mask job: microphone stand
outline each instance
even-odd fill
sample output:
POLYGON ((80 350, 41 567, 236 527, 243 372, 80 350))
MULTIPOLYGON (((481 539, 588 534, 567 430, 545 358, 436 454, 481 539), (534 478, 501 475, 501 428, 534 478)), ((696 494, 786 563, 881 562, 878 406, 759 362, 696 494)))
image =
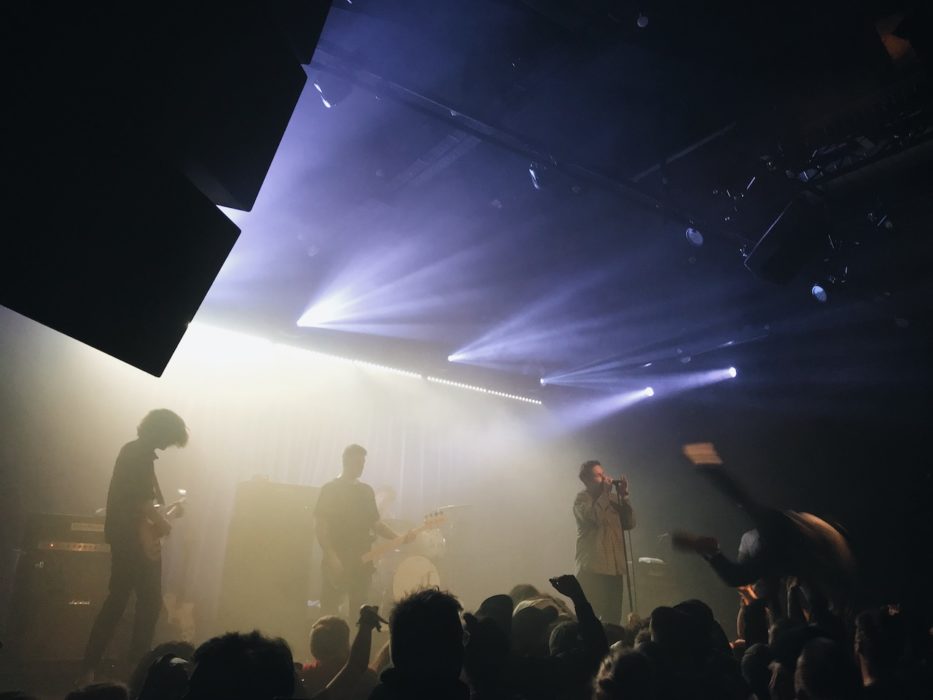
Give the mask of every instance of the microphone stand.
MULTIPOLYGON (((634 558, 630 560, 629 555, 635 557, 631 549, 631 534, 629 534, 628 541, 626 545, 626 533, 625 524, 622 518, 621 506, 623 505, 623 498, 619 483, 613 482, 616 492, 617 502, 620 507, 618 514, 621 527, 626 580, 629 602, 630 612, 635 612, 635 604, 633 594, 633 586, 634 558)), ((624 602, 624 592, 623 594, 623 604, 624 602)))

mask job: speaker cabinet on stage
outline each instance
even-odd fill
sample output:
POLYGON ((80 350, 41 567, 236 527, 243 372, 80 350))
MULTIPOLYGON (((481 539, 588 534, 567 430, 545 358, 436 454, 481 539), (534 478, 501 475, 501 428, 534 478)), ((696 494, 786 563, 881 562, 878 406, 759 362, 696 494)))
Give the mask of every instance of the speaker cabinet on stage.
MULTIPOLYGON (((653 609, 662 606, 673 606, 690 596, 683 595, 676 583, 676 578, 672 575, 669 564, 663 560, 651 557, 640 557, 635 565, 636 581, 637 610, 643 616, 648 616, 653 609)), ((627 604, 623 608, 629 610, 627 604)))
POLYGON ((239 229, 216 205, 251 210, 307 78, 299 61, 310 61, 332 0, 289 2, 242 0, 235 2, 154 3, 15 3, 4 16, 0 64, 16 68, 4 71, 4 94, 14 96, 4 103, 4 241, 0 267, 0 304, 159 377, 161 375, 239 235, 239 229))
MULTIPOLYGON (((81 659, 95 617, 107 595, 110 567, 109 547, 103 539, 103 517, 54 514, 32 514, 27 524, 18 558, 7 629, 10 652, 22 662, 45 661, 77 661, 81 659)), ((131 607, 108 650, 126 649, 131 624, 131 607)))
POLYGON ((265 633, 285 638, 297 651, 307 648, 308 622, 308 601, 311 595, 313 561, 312 554, 315 539, 313 515, 319 488, 252 480, 238 485, 228 533, 217 620, 218 631, 247 631, 258 628, 265 633))

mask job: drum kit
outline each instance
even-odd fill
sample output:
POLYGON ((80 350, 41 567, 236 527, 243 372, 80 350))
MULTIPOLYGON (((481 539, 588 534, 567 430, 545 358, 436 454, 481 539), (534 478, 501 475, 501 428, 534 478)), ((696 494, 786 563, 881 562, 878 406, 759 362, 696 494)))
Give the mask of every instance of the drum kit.
MULTIPOLYGON (((441 574, 448 545, 446 536, 442 530, 438 528, 422 530, 411 544, 401 546, 385 557, 377 564, 376 583, 383 593, 384 603, 388 604, 396 602, 408 594, 425 587, 441 586, 441 574)), ((413 528, 412 524, 403 520, 389 520, 384 521, 397 532, 405 532, 413 528)), ((444 514, 469 506, 463 505, 449 505, 436 509, 440 513, 444 514)))

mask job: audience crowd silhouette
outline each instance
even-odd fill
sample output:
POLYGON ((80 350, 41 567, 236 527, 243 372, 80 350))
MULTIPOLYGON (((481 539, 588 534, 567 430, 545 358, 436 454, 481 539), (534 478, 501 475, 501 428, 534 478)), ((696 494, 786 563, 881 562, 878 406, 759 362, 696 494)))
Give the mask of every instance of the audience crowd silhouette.
MULTIPOLYGON (((737 563, 724 558, 713 538, 683 535, 681 545, 702 554, 726 583, 738 588, 735 632, 729 635, 707 604, 697 598, 655 608, 645 619, 633 613, 625 620, 600 620, 576 575, 561 575, 549 580, 554 591, 541 591, 526 583, 487 598, 474 610, 466 611, 454 594, 431 586, 413 591, 396 603, 384 621, 376 607, 363 605, 350 621, 329 614, 310 626, 308 650, 292 650, 283 639, 267 637, 257 631, 231 631, 195 647, 183 641, 161 644, 144 655, 126 681, 89 684, 70 692, 65 700, 272 700, 276 698, 304 698, 310 700, 772 700, 916 700, 933 698, 933 630, 928 610, 910 610, 894 604, 858 610, 850 593, 836 594, 854 582, 845 546, 826 537, 837 531, 810 514, 769 509, 753 501, 730 476, 717 467, 704 467, 710 478, 752 515, 758 528, 745 535, 737 563), (373 649, 374 634, 388 624, 388 643, 379 651, 373 649)), ((0 692, 0 700, 29 700, 28 692, 0 692)))
MULTIPOLYGON (((653 610, 646 620, 630 614, 625 627, 598 620, 574 575, 551 578, 554 593, 540 592, 530 585, 515 586, 510 595, 492 595, 475 610, 465 612, 454 594, 435 588, 418 589, 397 603, 389 615, 389 648, 373 654, 373 633, 385 623, 373 606, 360 609, 351 641, 351 626, 342 618, 327 615, 313 624, 309 639, 310 663, 299 664, 285 640, 267 637, 257 632, 231 632, 208 640, 195 649, 185 642, 162 644, 144 656, 126 683, 96 683, 70 692, 65 700, 271 700, 275 698, 305 698, 317 700, 467 700, 872 700, 933 698, 933 637, 929 622, 893 606, 868 609, 857 615, 815 618, 803 603, 775 611, 751 590, 742 592, 735 634, 731 640, 706 604, 696 599, 653 610)), ((26 692, 6 693, 1 698, 31 698, 26 692)))

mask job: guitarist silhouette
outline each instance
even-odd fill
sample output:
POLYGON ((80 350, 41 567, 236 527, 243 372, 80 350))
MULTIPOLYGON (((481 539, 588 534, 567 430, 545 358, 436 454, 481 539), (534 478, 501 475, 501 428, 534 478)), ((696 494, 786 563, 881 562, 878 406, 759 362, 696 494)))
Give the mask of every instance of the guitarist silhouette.
POLYGON ((132 639, 125 658, 128 668, 136 663, 150 648, 155 627, 162 605, 161 580, 161 554, 157 547, 159 537, 168 534, 172 527, 155 504, 164 502, 154 471, 155 451, 172 446, 182 447, 187 444, 188 432, 184 421, 168 408, 149 411, 137 428, 138 438, 124 445, 117 458, 108 493, 105 526, 105 537, 111 548, 111 570, 108 595, 96 618, 86 647, 81 681, 85 683, 93 681, 103 655, 123 614, 131 594, 135 592, 136 602, 132 639), (156 547, 148 547, 143 537, 153 529, 156 547))
POLYGON ((323 614, 336 614, 344 598, 349 598, 349 611, 354 611, 367 602, 372 576, 375 569, 371 560, 362 561, 377 535, 390 540, 400 539, 407 544, 415 537, 414 531, 401 536, 381 521, 372 487, 360 481, 364 469, 367 452, 361 445, 351 444, 344 450, 342 458, 343 467, 340 476, 324 485, 320 492, 315 512, 317 537, 323 551, 321 604, 323 614))

